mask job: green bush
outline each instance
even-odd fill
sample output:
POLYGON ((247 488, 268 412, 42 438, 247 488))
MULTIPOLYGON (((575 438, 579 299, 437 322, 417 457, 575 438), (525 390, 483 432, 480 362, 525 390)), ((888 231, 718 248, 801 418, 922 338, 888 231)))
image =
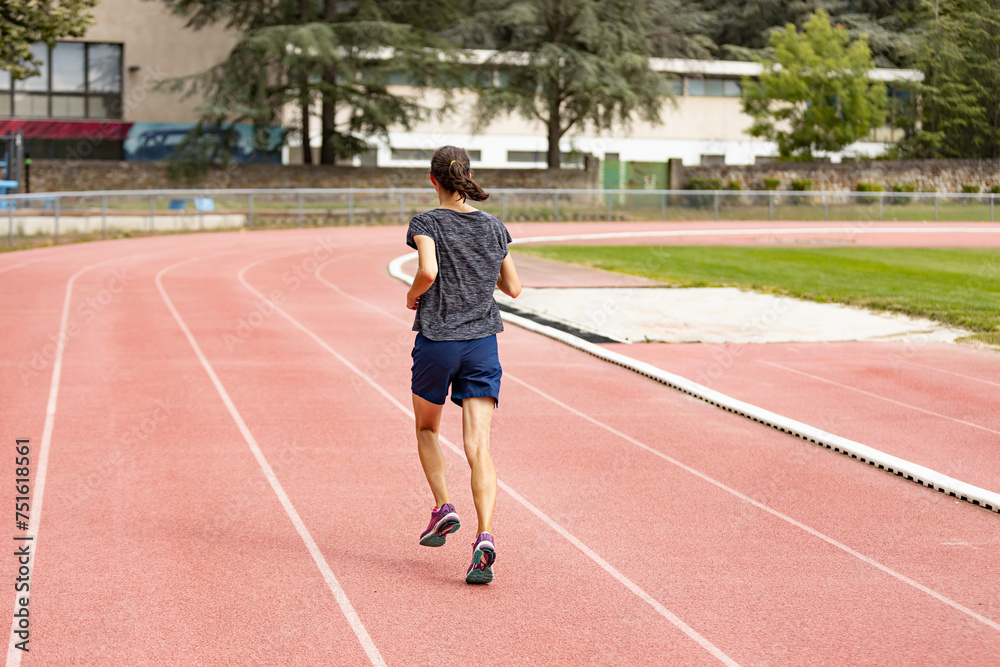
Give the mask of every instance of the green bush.
POLYGON ((780 179, 772 178, 765 178, 763 181, 765 190, 778 190, 780 183, 780 179))
MULTIPOLYGON (((859 182, 856 186, 856 192, 884 192, 884 186, 878 183, 866 182, 859 182)), ((878 197, 867 197, 863 196, 858 198, 858 203, 863 204, 872 204, 878 201, 878 197)))
POLYGON ((740 180, 730 180, 725 183, 724 190, 735 191, 739 191, 743 190, 743 186, 740 180))
MULTIPOLYGON (((795 179, 791 181, 791 189, 794 191, 803 192, 812 190, 813 185, 813 181, 809 179, 795 179)), ((793 204, 804 204, 809 203, 810 197, 807 195, 794 195, 790 198, 793 204)))
POLYGON ((989 192, 993 194, 1000 194, 1000 184, 994 184, 989 190, 989 192))
MULTIPOLYGON (((916 184, 906 183, 891 184, 890 191, 896 193, 913 193, 917 192, 917 188, 916 184)), ((911 197, 889 197, 886 202, 895 205, 905 205, 913 202, 915 198, 911 197)))
POLYGON ((976 194, 980 193, 981 187, 975 184, 962 184, 961 189, 962 192, 968 194, 976 194))
POLYGON ((698 177, 690 177, 688 182, 687 189, 692 190, 722 190, 722 181, 720 178, 698 177))

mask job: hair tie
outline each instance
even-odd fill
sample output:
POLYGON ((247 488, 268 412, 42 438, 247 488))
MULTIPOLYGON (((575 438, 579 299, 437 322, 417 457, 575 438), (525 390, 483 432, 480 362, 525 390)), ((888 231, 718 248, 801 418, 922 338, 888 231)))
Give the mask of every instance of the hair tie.
POLYGON ((457 160, 452 160, 449 165, 449 166, 453 165, 456 161, 457 160))

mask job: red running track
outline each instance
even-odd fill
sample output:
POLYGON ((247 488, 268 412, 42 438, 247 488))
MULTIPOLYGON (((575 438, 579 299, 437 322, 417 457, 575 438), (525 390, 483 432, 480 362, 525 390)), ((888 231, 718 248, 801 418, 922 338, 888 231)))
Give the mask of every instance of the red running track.
MULTIPOLYGON (((388 277, 384 265, 405 250, 400 227, 167 237, 56 248, 0 258, 3 443, 27 436, 40 448, 54 367, 48 338, 59 330, 67 281, 83 267, 73 283, 31 583, 31 649, 22 664, 461 664, 473 661, 503 664, 991 664, 1000 653, 1000 572, 995 515, 742 419, 540 336, 510 326, 500 339, 506 379, 492 444, 502 484, 495 524, 499 551, 496 582, 485 588, 464 585, 473 516, 465 460, 448 450, 453 500, 468 524, 440 550, 416 545, 431 502, 414 451, 408 387, 410 333, 401 284, 388 277), (262 304, 252 290, 280 293, 280 312, 262 304)), ((459 410, 447 409, 443 433, 460 444, 459 410)), ((0 581, 14 582, 16 562, 0 560, 0 581)), ((12 451, 0 473, 14 479, 12 451)), ((761 364, 767 378, 788 372, 761 364)), ((547 225, 566 234, 581 227, 547 225)))

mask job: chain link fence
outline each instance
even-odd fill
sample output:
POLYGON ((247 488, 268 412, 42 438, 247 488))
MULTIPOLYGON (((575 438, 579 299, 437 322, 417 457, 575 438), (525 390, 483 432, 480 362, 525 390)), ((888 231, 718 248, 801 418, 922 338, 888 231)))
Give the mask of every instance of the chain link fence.
MULTIPOLYGON (((7 247, 12 248, 73 241, 199 231, 359 225, 404 225, 413 215, 439 205, 433 190, 402 189, 342 189, 162 190, 73 192, 0 196, 0 226, 6 216, 7 247)), ((998 194, 946 193, 690 190, 588 190, 498 189, 476 206, 510 222, 578 221, 818 221, 993 222, 998 194)))

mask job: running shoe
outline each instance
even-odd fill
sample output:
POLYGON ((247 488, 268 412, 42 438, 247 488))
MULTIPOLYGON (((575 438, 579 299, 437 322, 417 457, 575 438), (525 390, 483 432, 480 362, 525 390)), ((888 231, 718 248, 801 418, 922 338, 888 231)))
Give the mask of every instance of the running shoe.
POLYGON ((433 512, 429 525, 420 538, 419 544, 424 546, 439 547, 446 543, 446 535, 457 531, 460 527, 460 521, 453 504, 446 503, 433 512))
POLYGON ((472 561, 466 576, 466 582, 472 584, 486 584, 492 582, 494 577, 492 566, 496 559, 496 554, 493 535, 484 532, 479 535, 473 544, 474 550, 472 561))

